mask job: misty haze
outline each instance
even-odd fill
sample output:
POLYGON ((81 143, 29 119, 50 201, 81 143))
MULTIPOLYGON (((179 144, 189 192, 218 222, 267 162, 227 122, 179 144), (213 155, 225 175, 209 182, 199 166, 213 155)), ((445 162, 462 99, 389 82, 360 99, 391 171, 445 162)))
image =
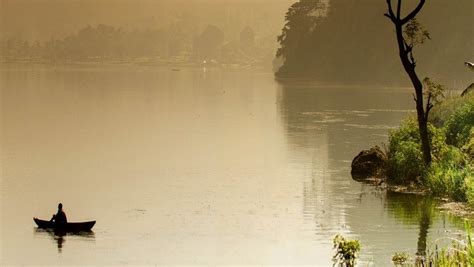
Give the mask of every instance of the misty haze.
POLYGON ((43 0, 0 0, 0 265, 230 265, 391 266, 396 264, 446 266, 474 264, 474 247, 470 243, 474 213, 474 34, 472 24, 473 0, 356 0, 43 0))

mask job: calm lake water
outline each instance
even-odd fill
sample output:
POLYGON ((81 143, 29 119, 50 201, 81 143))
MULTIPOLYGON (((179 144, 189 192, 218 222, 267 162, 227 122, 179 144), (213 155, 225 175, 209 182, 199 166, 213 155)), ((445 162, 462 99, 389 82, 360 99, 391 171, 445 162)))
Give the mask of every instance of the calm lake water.
POLYGON ((352 86, 303 82, 276 83, 271 73, 193 69, 174 71, 166 68, 114 66, 53 66, 3 65, 1 69, 1 223, 0 264, 36 264, 49 265, 80 264, 115 265, 134 264, 200 264, 331 265, 333 235, 339 233, 362 240, 362 261, 378 266, 390 264, 391 255, 397 251, 415 252, 440 237, 456 235, 462 227, 462 222, 437 211, 435 202, 426 198, 384 192, 351 180, 350 161, 362 149, 387 141, 388 130, 396 126, 414 107, 410 89, 369 86, 352 86), (35 228, 32 216, 49 219, 56 210, 57 202, 63 202, 69 221, 98 220, 93 233, 85 235, 68 235, 61 237, 35 228))

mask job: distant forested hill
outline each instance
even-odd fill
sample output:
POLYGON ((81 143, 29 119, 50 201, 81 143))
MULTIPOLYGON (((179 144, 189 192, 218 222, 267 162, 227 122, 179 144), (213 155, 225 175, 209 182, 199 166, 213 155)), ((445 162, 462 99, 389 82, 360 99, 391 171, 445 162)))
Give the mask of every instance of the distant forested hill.
POLYGON ((293 0, 110 0, 0 0, 0 62, 20 61, 24 62, 91 61, 103 62, 110 61, 142 61, 199 62, 212 60, 224 64, 257 65, 270 66, 277 46, 276 37, 280 29, 285 12, 293 0))
MULTIPOLYGON (((276 72, 276 76, 281 78, 292 77, 312 78, 324 81, 349 82, 369 82, 401 84, 408 81, 400 65, 393 27, 389 20, 382 15, 386 12, 386 1, 382 0, 306 0, 300 0, 289 9, 286 18, 286 24, 279 38, 280 45, 276 61, 283 63, 276 72)), ((429 76, 438 81, 443 82, 449 87, 463 87, 474 78, 472 73, 462 63, 467 60, 474 60, 474 29, 473 25, 474 9, 474 0, 432 0, 427 2, 418 19, 430 33, 432 40, 416 47, 414 51, 420 76, 429 76)), ((408 0, 403 2, 408 8, 418 1, 408 0)))

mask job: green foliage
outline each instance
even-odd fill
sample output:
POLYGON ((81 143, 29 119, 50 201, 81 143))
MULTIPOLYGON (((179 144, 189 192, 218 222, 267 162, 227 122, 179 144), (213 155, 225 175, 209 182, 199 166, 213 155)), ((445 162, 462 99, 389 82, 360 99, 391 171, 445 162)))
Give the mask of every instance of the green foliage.
POLYGON ((455 266, 466 267, 474 266, 474 243, 472 239, 472 228, 470 223, 466 219, 465 224, 466 238, 463 240, 452 239, 451 245, 441 249, 436 245, 434 251, 428 251, 427 256, 422 258, 418 257, 414 263, 409 262, 410 256, 406 253, 396 253, 392 258, 393 263, 397 266, 411 266, 422 267, 426 266, 449 267, 455 266))
POLYGON ((463 154, 460 150, 452 146, 449 153, 445 153, 445 156, 438 162, 433 162, 429 169, 425 183, 431 191, 436 195, 449 197, 457 201, 468 201, 467 191, 472 187, 473 170, 471 166, 467 164, 463 154))
POLYGON ((473 172, 474 174, 474 168, 471 166, 473 165, 469 165, 470 172, 465 180, 465 194, 469 205, 474 206, 474 177, 473 172))
MULTIPOLYGON (((434 195, 448 197, 457 201, 465 201, 474 206, 474 166, 473 162, 474 154, 474 111, 473 98, 464 98, 460 101, 450 99, 448 104, 444 105, 449 111, 441 115, 441 109, 436 110, 441 127, 437 128, 429 124, 430 143, 432 148, 432 154, 433 160, 431 166, 425 167, 423 163, 419 134, 416 120, 412 118, 403 121, 398 129, 390 133, 388 152, 388 167, 387 174, 389 182, 401 184, 419 183, 431 191, 434 195)), ((439 86, 432 83, 428 78, 425 82, 432 92, 443 90, 439 86)), ((433 93, 432 100, 436 100, 437 93, 433 93)))
POLYGON ((388 155, 388 168, 387 173, 389 182, 399 184, 419 183, 429 189, 434 195, 448 197, 457 201, 467 201, 469 204, 474 205, 474 166, 472 163, 472 153, 474 146, 474 130, 472 130, 472 125, 465 125, 470 123, 470 119, 469 115, 472 107, 467 108, 463 106, 453 113, 453 115, 446 121, 447 129, 434 127, 433 125, 429 125, 430 138, 433 159, 432 164, 428 167, 424 167, 419 135, 416 120, 412 118, 403 121, 398 129, 390 133, 388 155), (445 131, 451 131, 451 136, 456 136, 457 144, 463 145, 462 148, 447 144, 445 131), (470 131, 468 137, 464 137, 464 132, 467 127, 470 131), (460 133, 454 134, 456 131, 460 131, 460 133))
POLYGON ((334 247, 332 247, 336 250, 336 254, 333 257, 334 265, 339 264, 339 266, 353 267, 358 256, 361 246, 359 240, 346 240, 343 236, 338 234, 334 237, 333 241, 334 247))
POLYGON ((466 240, 452 240, 452 245, 449 247, 441 249, 436 248, 433 252, 429 253, 426 259, 420 263, 415 266, 437 266, 441 267, 462 266, 474 266, 474 247, 472 237, 472 229, 470 223, 465 220, 466 240))
POLYGON ((404 37, 409 43, 409 44, 413 46, 419 44, 423 44, 427 39, 431 39, 430 36, 429 32, 418 22, 416 18, 414 18, 408 22, 405 26, 404 31, 404 37))
MULTIPOLYGON (((472 228, 471 224, 467 219, 464 225, 467 236, 462 240, 452 239, 452 244, 448 247, 439 249, 437 245, 433 251, 427 251, 426 257, 416 257, 417 259, 414 263, 410 261, 410 257, 408 253, 404 252, 396 252, 392 258, 392 262, 397 266, 414 266, 418 267, 427 266, 448 267, 457 266, 463 267, 474 266, 474 241, 472 235, 472 228)), ((334 246, 336 253, 333 259, 335 265, 350 267, 355 266, 355 261, 358 257, 361 248, 359 240, 348 240, 340 235, 336 235, 333 240, 334 246)))
POLYGON ((409 260, 409 256, 408 253, 404 252, 397 252, 393 255, 392 260, 392 262, 397 266, 403 266, 407 264, 409 260))
POLYGON ((472 128, 471 127, 470 135, 468 139, 465 144, 461 147, 462 150, 470 159, 472 162, 474 159, 474 129, 472 128))
POLYGON ((419 181, 423 174, 424 170, 422 166, 424 165, 423 160, 422 154, 419 143, 412 141, 402 141, 397 144, 396 150, 392 150, 389 159, 389 163, 388 176, 391 182, 399 184, 403 184, 413 182, 419 182, 419 181))
POLYGON ((444 91, 446 90, 444 86, 440 84, 434 83, 429 77, 425 77, 423 81, 424 85, 424 93, 427 100, 428 101, 434 105, 436 105, 440 103, 443 98, 444 100, 444 91))
POLYGON ((462 147, 470 142, 473 134, 472 133, 474 126, 474 105, 471 103, 466 103, 456 110, 451 117, 447 120, 445 125, 448 145, 449 143, 457 147, 462 147))
MULTIPOLYGON (((405 184, 413 182, 421 183, 426 172, 426 170, 424 166, 417 120, 413 118, 408 118, 402 122, 398 129, 390 132, 388 154, 388 168, 387 173, 390 182, 394 183, 405 184)), ((439 158, 439 154, 445 149, 445 139, 444 132, 440 129, 438 129, 432 125, 429 125, 428 129, 431 137, 432 155, 434 159, 439 158)))
POLYGON ((458 96, 456 97, 447 97, 441 102, 435 105, 431 111, 429 119, 431 123, 435 125, 436 127, 440 127, 444 126, 446 122, 457 110, 465 105, 469 105, 474 106, 474 94, 470 94, 463 97, 458 96))
POLYGON ((465 223, 465 227, 467 235, 466 250, 468 258, 468 262, 470 266, 474 266, 474 243, 472 235, 472 227, 470 222, 466 220, 465 223))
POLYGON ((472 161, 474 157, 474 94, 463 97, 455 97, 447 99, 434 107, 431 116, 431 122, 438 127, 443 127, 446 129, 447 143, 455 146, 461 149, 472 161))

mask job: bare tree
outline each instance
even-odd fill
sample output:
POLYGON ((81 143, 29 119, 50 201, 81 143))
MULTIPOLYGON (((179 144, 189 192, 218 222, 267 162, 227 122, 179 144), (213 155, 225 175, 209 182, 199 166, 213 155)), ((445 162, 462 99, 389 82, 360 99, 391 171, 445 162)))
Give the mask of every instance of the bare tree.
POLYGON ((424 161, 427 166, 431 163, 431 153, 430 140, 428 130, 428 116, 430 111, 433 106, 433 95, 427 90, 423 91, 423 84, 420 80, 415 70, 416 64, 413 54, 413 48, 418 43, 422 43, 425 38, 429 38, 428 32, 422 29, 420 25, 415 18, 425 4, 425 0, 420 0, 417 6, 406 16, 401 18, 402 0, 396 0, 397 4, 396 11, 395 13, 392 4, 392 0, 386 0, 388 7, 388 12, 383 14, 391 20, 395 27, 396 34, 399 51, 399 56, 404 68, 412 83, 415 91, 414 98, 416 105, 417 117, 424 161), (426 105, 424 105, 424 96, 426 96, 426 105))

